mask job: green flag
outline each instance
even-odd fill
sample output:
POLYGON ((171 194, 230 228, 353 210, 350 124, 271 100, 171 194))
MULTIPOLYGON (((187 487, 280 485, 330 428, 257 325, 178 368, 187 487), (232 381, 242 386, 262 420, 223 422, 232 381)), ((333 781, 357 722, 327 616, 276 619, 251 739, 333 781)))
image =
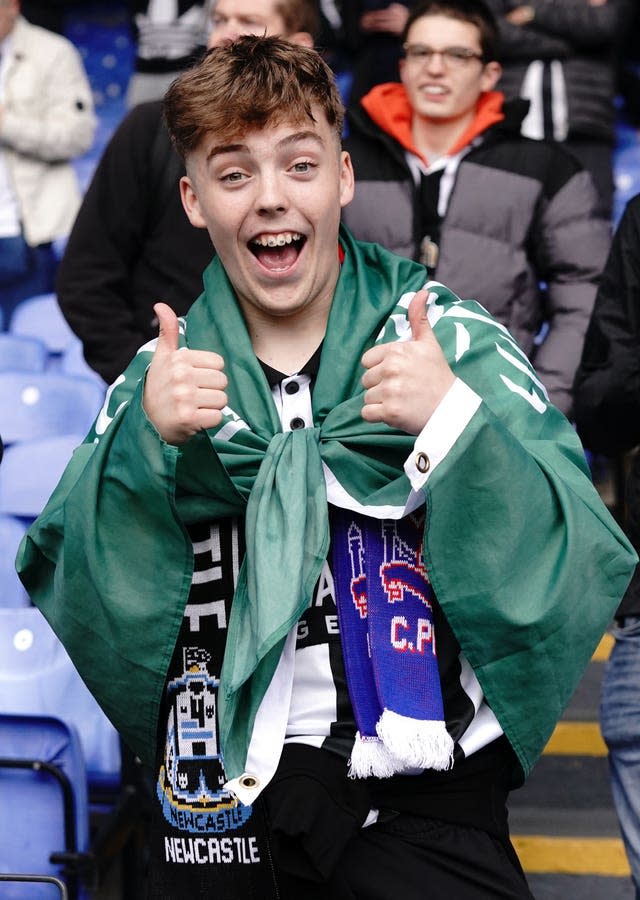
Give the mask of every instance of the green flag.
MULTIPOLYGON (((205 273, 205 291, 187 315, 181 339, 186 347, 216 351, 225 358, 228 402, 220 427, 194 437, 180 449, 164 444, 145 415, 141 403, 144 375, 153 347, 144 348, 112 388, 91 432, 78 450, 44 511, 25 538, 18 553, 18 569, 28 591, 58 633, 87 684, 135 752, 149 764, 155 759, 159 703, 191 583, 192 550, 184 524, 236 514, 245 515, 247 550, 233 602, 219 696, 220 738, 228 776, 241 773, 257 709, 275 670, 285 636, 307 606, 328 549, 327 484, 330 502, 349 505, 380 518, 401 515, 412 489, 403 467, 414 446, 414 437, 362 420, 361 356, 373 343, 408 339, 408 301, 425 282, 423 268, 373 245, 356 243, 344 228, 340 235, 345 254, 331 310, 312 399, 315 427, 283 433, 271 392, 253 350, 232 288, 217 258, 205 273)), ((441 285, 430 284, 429 319, 454 373, 482 398, 476 413, 429 472, 422 494, 426 504, 425 561, 438 600, 526 774, 530 770, 573 691, 630 578, 636 556, 591 484, 581 445, 567 420, 549 404, 543 386, 507 331, 474 301, 461 301, 441 285)))

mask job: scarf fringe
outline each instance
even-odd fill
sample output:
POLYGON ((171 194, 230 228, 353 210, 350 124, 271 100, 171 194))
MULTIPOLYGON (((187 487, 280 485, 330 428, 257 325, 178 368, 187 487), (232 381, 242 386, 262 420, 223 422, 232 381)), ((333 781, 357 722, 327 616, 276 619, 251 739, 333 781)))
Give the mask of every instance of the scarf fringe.
POLYGON ((348 774, 350 778, 364 778, 373 776, 387 778, 395 774, 399 769, 399 764, 382 741, 378 737, 362 736, 358 730, 355 740, 349 764, 348 774))
POLYGON ((454 741, 449 734, 443 721, 433 720, 417 720, 399 714, 389 709, 385 709, 377 725, 377 733, 393 759, 400 760, 406 766, 441 771, 450 769, 453 764, 454 741))

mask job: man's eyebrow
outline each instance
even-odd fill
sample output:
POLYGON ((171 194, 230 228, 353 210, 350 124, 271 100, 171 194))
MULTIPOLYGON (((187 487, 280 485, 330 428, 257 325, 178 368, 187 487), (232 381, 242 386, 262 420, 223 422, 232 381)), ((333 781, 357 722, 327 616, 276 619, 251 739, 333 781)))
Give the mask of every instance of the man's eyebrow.
MULTIPOLYGON (((283 138, 276 146, 279 148, 285 148, 289 145, 295 144, 307 140, 311 140, 320 146, 324 146, 324 140, 314 131, 309 129, 294 133, 283 138)), ((207 162, 218 156, 229 153, 249 152, 248 145, 241 143, 235 143, 231 144, 224 144, 214 145, 207 154, 207 162)))
POLYGON ((209 151, 206 158, 208 162, 215 157, 227 153, 247 151, 248 149, 247 145, 238 143, 236 144, 230 144, 214 145, 209 151))
POLYGON ((278 142, 278 147, 285 147, 288 145, 298 143, 307 140, 311 140, 324 147, 324 141, 318 133, 310 129, 294 133, 284 138, 278 142))

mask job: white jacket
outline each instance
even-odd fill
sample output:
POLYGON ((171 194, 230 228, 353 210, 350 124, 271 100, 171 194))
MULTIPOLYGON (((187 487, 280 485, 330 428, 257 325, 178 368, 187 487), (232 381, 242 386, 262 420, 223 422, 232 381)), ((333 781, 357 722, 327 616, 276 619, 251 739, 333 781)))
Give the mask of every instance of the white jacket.
POLYGON ((0 107, 0 151, 4 153, 18 203, 26 240, 32 246, 65 236, 69 233, 81 201, 80 189, 70 160, 85 153, 92 145, 96 124, 91 89, 79 54, 71 42, 64 37, 28 23, 23 17, 18 17, 12 34, 13 42, 12 59, 6 77, 4 99, 0 107))

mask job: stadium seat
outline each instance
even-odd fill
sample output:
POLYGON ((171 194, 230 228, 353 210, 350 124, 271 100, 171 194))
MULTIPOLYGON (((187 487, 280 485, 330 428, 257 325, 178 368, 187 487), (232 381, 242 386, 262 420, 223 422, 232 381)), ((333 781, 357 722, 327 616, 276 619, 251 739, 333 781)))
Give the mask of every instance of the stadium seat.
POLYGON ((75 339, 63 353, 60 360, 59 370, 63 373, 88 378, 96 381, 105 391, 107 386, 101 376, 91 368, 84 358, 83 347, 82 343, 79 339, 75 339))
POLYGON ((39 610, 32 606, 21 609, 0 609, 0 712, 58 716, 74 727, 79 735, 89 780, 116 787, 120 778, 120 747, 118 735, 79 676, 66 651, 39 610))
POLYGON ((33 373, 0 372, 0 433, 5 444, 61 434, 86 434, 102 405, 105 392, 96 381, 57 372, 33 373))
POLYGON ((20 442, 7 447, 0 470, 0 515, 11 516, 24 520, 28 524, 39 515, 57 484, 75 449, 83 440, 82 436, 73 434, 52 436, 30 441, 20 442))
MULTIPOLYGON (((63 722, 79 740, 84 766, 84 787, 83 808, 87 809, 92 825, 90 837, 93 873, 97 881, 140 826, 140 796, 136 785, 124 783, 119 736, 82 681, 64 648, 38 609, 32 606, 21 609, 0 609, 0 715, 53 716, 63 722)), ((3 855, 3 829, 0 809, 0 872, 16 872, 15 859, 3 855)), ((28 893, 15 895, 28 900, 39 895, 28 893)), ((0 757, 6 756, 0 730, 0 757)), ((0 796, 4 801, 2 773, 0 768, 0 796)), ((85 841, 78 839, 78 849, 86 850, 85 841)), ((0 886, 0 897, 5 898, 4 886, 0 886)))
POLYGON ((37 338, 44 343, 50 354, 61 354, 76 338, 61 311, 54 293, 35 296, 21 301, 14 309, 8 324, 8 333, 37 338))
MULTIPOLYGON (((88 897, 78 877, 84 864, 88 870, 89 821, 85 770, 79 738, 75 730, 54 716, 0 714, 0 872, 46 876, 59 879, 68 887, 70 897, 82 898, 88 897)), ((48 900, 53 896, 50 883, 37 880, 22 882, 2 880, 0 894, 4 900, 48 900)))
POLYGON ((30 606, 30 600, 15 571, 15 558, 18 547, 25 531, 25 525, 17 519, 6 515, 0 515, 0 607, 16 608, 30 606))
POLYGON ((10 334, 5 332, 0 332, 0 371, 22 371, 41 372, 45 370, 47 364, 48 352, 47 348, 39 339, 10 334))

